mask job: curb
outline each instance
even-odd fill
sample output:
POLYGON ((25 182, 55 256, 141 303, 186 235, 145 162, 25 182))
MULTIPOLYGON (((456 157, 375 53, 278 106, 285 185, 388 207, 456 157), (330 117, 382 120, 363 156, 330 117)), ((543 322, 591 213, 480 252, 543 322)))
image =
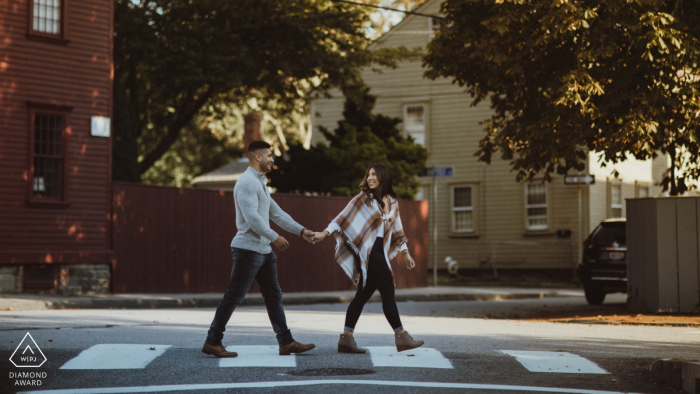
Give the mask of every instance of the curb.
POLYGON ((669 322, 632 322, 624 321, 602 320, 580 319, 563 319, 561 320, 551 320, 551 322, 556 323, 586 324, 609 325, 623 325, 646 326, 651 326, 688 327, 700 327, 700 323, 669 322))
MULTIPOLYGON (((126 298, 122 299, 108 298, 83 298, 65 299, 53 301, 41 300, 24 300, 14 303, 7 303, 0 301, 0 310, 7 311, 66 309, 150 309, 173 308, 213 308, 218 306, 222 296, 214 297, 190 297, 161 299, 157 298, 126 298)), ((481 294, 448 294, 444 293, 424 294, 397 294, 395 298, 397 302, 463 301, 494 301, 514 299, 522 299, 563 297, 555 292, 533 292, 529 293, 481 294)), ((283 305, 298 305, 348 303, 352 300, 352 296, 325 295, 321 296, 296 296, 292 293, 283 297, 283 305)), ((260 296, 246 297, 240 306, 264 306, 266 301, 260 296)), ((376 294, 367 302, 381 302, 381 296, 376 294)))
POLYGON ((665 382, 675 388, 689 394, 700 393, 700 359, 696 360, 686 359, 660 359, 653 362, 649 368, 654 378, 665 382))

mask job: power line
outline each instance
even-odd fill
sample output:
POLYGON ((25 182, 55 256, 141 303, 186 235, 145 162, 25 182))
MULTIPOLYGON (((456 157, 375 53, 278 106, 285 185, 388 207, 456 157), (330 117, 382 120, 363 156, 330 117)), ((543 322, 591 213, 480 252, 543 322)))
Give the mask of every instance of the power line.
POLYGON ((379 9, 402 13, 410 15, 414 15, 432 18, 439 19, 444 19, 444 16, 436 15, 426 14, 410 11, 406 11, 387 7, 379 6, 368 4, 347 0, 331 0, 332 2, 339 3, 346 3, 361 6, 379 9))

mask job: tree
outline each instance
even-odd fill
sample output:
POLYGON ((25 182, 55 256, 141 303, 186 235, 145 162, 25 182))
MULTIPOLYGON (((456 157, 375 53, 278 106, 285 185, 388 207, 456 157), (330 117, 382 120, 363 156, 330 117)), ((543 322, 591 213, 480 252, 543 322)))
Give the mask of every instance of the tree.
POLYGON ((312 92, 323 92, 331 87, 357 81, 359 68, 373 61, 390 66, 396 63, 391 49, 377 54, 366 49, 370 42, 362 32, 369 12, 347 4, 335 4, 327 0, 196 0, 116 0, 114 48, 114 178, 118 180, 137 181, 180 139, 183 130, 200 130, 198 122, 212 108, 217 109, 221 103, 241 106, 249 97, 261 97, 275 104, 283 112, 284 107, 293 108, 295 101, 312 92))
POLYGON ((411 199, 417 194, 419 185, 415 178, 427 164, 427 150, 422 146, 413 142, 411 138, 404 138, 396 126, 402 120, 372 113, 376 98, 369 94, 369 87, 346 88, 343 118, 334 132, 321 127, 321 132, 328 141, 328 146, 320 143, 308 150, 299 145, 292 145, 283 159, 276 162, 277 167, 270 175, 271 185, 280 192, 315 193, 345 196, 353 196, 358 193, 358 187, 370 165, 377 163, 386 165, 391 171, 394 189, 398 197, 411 199))
POLYGON ((700 12, 700 0, 585 0, 553 2, 549 0, 446 0, 442 7, 445 18, 442 30, 430 44, 424 62, 428 78, 450 77, 474 97, 474 105, 488 98, 495 113, 487 122, 486 133, 476 153, 480 160, 489 163, 495 151, 501 151, 503 159, 510 160, 519 180, 530 179, 542 172, 548 181, 552 172, 565 173, 572 169, 579 171, 584 169, 588 152, 599 152, 604 162, 617 163, 631 157, 644 160, 668 153, 674 162, 663 184, 674 195, 684 192, 699 175, 698 122, 700 115, 700 12))
POLYGON ((269 101, 265 102, 264 98, 253 98, 242 104, 233 104, 223 101, 215 105, 205 106, 195 118, 190 126, 185 127, 177 140, 171 147, 154 165, 141 175, 141 183, 184 187, 191 186, 191 182, 195 177, 214 170, 241 157, 244 147, 244 116, 255 111, 261 116, 260 129, 262 139, 270 142, 275 155, 280 155, 288 149, 290 143, 297 143, 309 148, 311 138, 310 119, 308 115, 308 103, 304 100, 295 100, 293 106, 288 103, 277 106, 275 102, 269 101))

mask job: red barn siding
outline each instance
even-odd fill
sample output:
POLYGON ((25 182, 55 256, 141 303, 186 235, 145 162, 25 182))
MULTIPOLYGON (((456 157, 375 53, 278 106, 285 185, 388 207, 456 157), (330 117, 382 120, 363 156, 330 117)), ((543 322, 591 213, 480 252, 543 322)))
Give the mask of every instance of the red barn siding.
MULTIPOLYGON (((224 292, 227 286, 232 266, 230 243, 236 232, 234 200, 231 192, 151 186, 116 182, 114 186, 114 239, 115 261, 112 280, 114 293, 151 293, 224 292)), ((317 245, 310 245, 298 236, 290 234, 273 224, 273 228, 290 241, 291 247, 283 253, 272 247, 278 258, 278 279, 285 292, 345 290, 354 288, 351 282, 334 260, 335 241, 331 238, 317 245)), ((428 205, 426 201, 401 201, 400 203, 402 219, 410 251, 416 262, 416 268, 408 271, 401 255, 392 262, 397 288, 427 286, 427 225, 428 205)), ((312 197, 284 194, 273 194, 274 200, 299 223, 320 232, 345 206, 350 198, 330 197, 312 197)), ((251 290, 258 291, 255 282, 251 290)))
POLYGON ((112 78, 112 50, 113 2, 109 0, 66 0, 64 19, 66 45, 34 40, 27 37, 29 0, 9 0, 0 5, 0 263, 79 262, 108 262, 111 248, 111 230, 109 218, 111 206, 111 138, 94 137, 90 135, 91 116, 111 116, 112 78), (65 106, 72 107, 66 136, 65 183, 69 206, 65 208, 45 208, 29 207, 27 203, 29 152, 29 113, 27 102, 65 106))

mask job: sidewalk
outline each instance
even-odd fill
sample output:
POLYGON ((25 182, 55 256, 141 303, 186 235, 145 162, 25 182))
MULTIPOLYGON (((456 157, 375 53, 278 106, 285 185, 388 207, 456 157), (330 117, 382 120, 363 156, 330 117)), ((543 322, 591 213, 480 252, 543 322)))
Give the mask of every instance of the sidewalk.
MULTIPOLYGON (((207 293, 205 294, 117 294, 86 296, 65 296, 22 294, 12 294, 0 295, 0 311, 18 311, 60 309, 145 309, 168 308, 211 308, 217 306, 224 293, 207 293)), ((433 287, 402 289, 396 289, 396 301, 494 301, 498 300, 578 296, 583 296, 583 291, 572 289, 537 289, 515 288, 465 287, 446 287, 433 287)), ((317 292, 284 293, 282 302, 286 305, 297 305, 327 303, 349 303, 355 295, 355 290, 347 291, 317 292)), ((264 301, 260 293, 249 293, 243 301, 242 306, 263 306, 264 301)), ((369 302, 381 302, 380 294, 376 293, 369 302)))

